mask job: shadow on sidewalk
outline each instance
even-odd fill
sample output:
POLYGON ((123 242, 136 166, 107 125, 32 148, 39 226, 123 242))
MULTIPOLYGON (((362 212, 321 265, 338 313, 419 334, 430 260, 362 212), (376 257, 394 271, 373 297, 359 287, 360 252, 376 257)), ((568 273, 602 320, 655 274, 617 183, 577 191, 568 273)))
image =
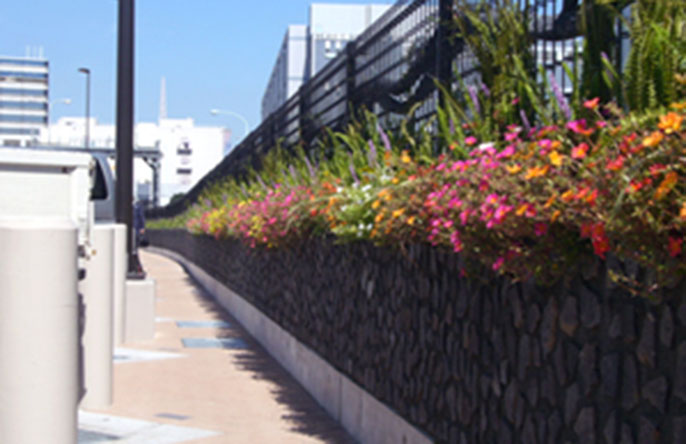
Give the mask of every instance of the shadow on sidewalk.
POLYGON ((218 330, 217 338, 236 338, 241 339, 249 346, 245 349, 237 350, 231 357, 240 368, 253 374, 253 378, 268 381, 277 387, 272 392, 277 402, 289 408, 290 413, 282 417, 291 424, 291 430, 319 439, 327 443, 355 443, 354 439, 334 420, 327 413, 283 367, 263 349, 261 345, 246 332, 238 321, 220 306, 186 270, 186 281, 190 283, 195 287, 194 296, 202 306, 214 315, 215 319, 228 322, 232 327, 218 330))

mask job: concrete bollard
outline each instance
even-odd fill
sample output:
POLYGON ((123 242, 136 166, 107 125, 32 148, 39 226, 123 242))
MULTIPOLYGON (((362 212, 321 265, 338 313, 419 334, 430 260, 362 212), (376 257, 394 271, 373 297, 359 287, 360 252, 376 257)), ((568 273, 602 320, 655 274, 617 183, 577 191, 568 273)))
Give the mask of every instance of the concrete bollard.
POLYGON ((113 316, 114 329, 113 333, 114 346, 123 344, 125 333, 125 297, 126 269, 127 262, 126 239, 126 225, 120 224, 114 225, 114 253, 113 276, 114 281, 113 288, 113 299, 114 303, 113 316))
POLYGON ((126 315, 125 342, 129 343, 131 342, 146 341, 154 339, 155 329, 155 281, 150 279, 140 280, 132 280, 130 279, 126 281, 126 315))
POLYGON ((77 439, 78 363, 77 229, 74 223, 66 220, 44 218, 40 219, 0 219, 0 443, 7 444, 45 443, 60 444, 74 444, 77 439))
POLYGON ((85 394, 79 406, 86 409, 102 409, 112 404, 113 340, 113 260, 114 224, 95 225, 92 229, 92 243, 95 253, 86 264, 86 277, 80 284, 79 289, 83 297, 85 308, 85 325, 83 335, 83 365, 85 394))

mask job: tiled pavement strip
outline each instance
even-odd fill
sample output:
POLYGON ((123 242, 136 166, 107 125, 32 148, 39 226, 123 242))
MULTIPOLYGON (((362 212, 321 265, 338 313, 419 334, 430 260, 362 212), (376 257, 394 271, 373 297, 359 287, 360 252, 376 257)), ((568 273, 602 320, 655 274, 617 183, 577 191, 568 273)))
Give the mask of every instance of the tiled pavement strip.
POLYGON ((141 257, 149 277, 156 281, 156 332, 154 340, 129 344, 115 351, 113 406, 105 410, 80 412, 79 429, 79 443, 187 443, 208 444, 231 443, 348 443, 353 441, 296 382, 241 329, 239 324, 211 300, 209 296, 195 284, 178 264, 170 259, 143 251, 141 257), (219 341, 202 342, 201 338, 219 341))

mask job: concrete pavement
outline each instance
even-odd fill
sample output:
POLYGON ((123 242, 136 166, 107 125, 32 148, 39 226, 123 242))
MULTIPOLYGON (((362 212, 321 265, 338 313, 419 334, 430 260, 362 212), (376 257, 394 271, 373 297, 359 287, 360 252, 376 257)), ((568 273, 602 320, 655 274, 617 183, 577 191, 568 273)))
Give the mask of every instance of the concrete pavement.
POLYGON ((180 265, 167 258, 143 251, 141 257, 148 275, 156 281, 156 332, 154 340, 125 345, 115 351, 114 382, 114 403, 108 410, 83 412, 80 417, 80 442, 109 442, 172 443, 178 442, 203 444, 234 443, 343 443, 354 442, 295 381, 243 331, 239 324, 211 300, 209 296, 192 281, 180 265))

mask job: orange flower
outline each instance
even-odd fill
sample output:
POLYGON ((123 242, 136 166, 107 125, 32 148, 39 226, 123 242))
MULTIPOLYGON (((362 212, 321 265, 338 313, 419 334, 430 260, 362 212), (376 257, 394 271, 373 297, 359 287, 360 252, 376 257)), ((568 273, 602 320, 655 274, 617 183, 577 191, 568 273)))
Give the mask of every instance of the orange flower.
POLYGON ((549 165, 545 165, 545 166, 529 168, 525 176, 525 180, 529 180, 533 178, 540 177, 546 175, 549 170, 549 165))
POLYGON ((574 191, 571 189, 561 195, 561 199, 565 202, 568 202, 574 199, 574 191))
POLYGON ((664 135, 660 132, 658 131, 654 131, 650 136, 646 137, 643 141, 643 145, 647 147, 653 147, 657 145, 664 139, 664 135))
POLYGON ((598 190, 596 188, 592 193, 585 198, 585 200, 588 204, 592 206, 595 205, 598 194, 598 190))
POLYGON ((665 115, 660 117, 660 121, 658 125, 659 128, 665 131, 666 135, 676 131, 680 129, 683 118, 682 116, 674 112, 670 112, 665 115))
POLYGON ((657 201, 665 197, 678 181, 678 176, 676 172, 670 171, 665 177, 656 190, 654 196, 657 201))
POLYGON ((507 171, 511 174, 515 174, 521 171, 521 166, 517 164, 513 165, 506 165, 505 167, 507 171))
POLYGON ((551 195, 549 199, 548 199, 544 205, 544 208, 548 208, 553 204, 556 199, 556 195, 554 194, 552 195, 551 195))

